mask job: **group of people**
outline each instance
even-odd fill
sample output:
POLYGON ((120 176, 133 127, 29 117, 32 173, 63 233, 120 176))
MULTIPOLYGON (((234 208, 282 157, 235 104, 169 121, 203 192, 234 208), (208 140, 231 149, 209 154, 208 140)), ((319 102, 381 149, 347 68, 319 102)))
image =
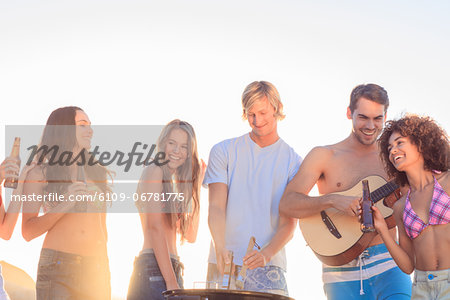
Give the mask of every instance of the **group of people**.
MULTIPOLYGON (((177 254, 177 240, 195 242, 199 225, 200 191, 202 185, 209 190, 209 207, 208 222, 212 238, 206 282, 220 282, 227 265, 234 264, 231 274, 236 281, 244 268, 243 289, 287 296, 285 246, 292 237, 298 221, 318 214, 330 208, 356 220, 361 215, 361 197, 340 194, 368 176, 377 175, 387 180, 395 180, 401 188, 401 198, 392 205, 397 228, 389 227, 379 209, 372 207, 376 231, 354 259, 342 265, 323 265, 324 292, 329 299, 450 299, 450 209, 449 142, 447 133, 430 118, 410 115, 385 123, 389 100, 386 90, 375 84, 358 85, 351 93, 347 114, 353 125, 350 135, 340 143, 312 148, 304 160, 278 135, 277 123, 284 118, 283 107, 278 90, 270 82, 261 81, 248 84, 242 96, 243 119, 247 119, 252 131, 241 136, 220 142, 211 149, 207 166, 198 156, 196 136, 193 127, 185 121, 173 120, 164 127, 157 142, 158 150, 164 152, 168 163, 160 166, 153 164, 144 168, 136 193, 182 193, 187 196, 183 207, 152 201, 137 201, 144 238, 142 250, 135 260, 127 299, 164 299, 162 291, 183 288, 183 266, 177 254), (253 236, 258 246, 248 251, 249 241, 253 236), (308 195, 315 184, 321 196, 308 195), (409 276, 414 270, 413 285, 409 276)), ((90 214, 76 202, 53 203, 25 202, 23 206, 22 235, 28 241, 46 233, 39 262, 36 286, 37 299, 110 299, 110 279, 107 253, 106 206, 91 204, 90 214), (39 214, 41 204, 45 213, 39 214)), ((101 164, 84 165, 85 180, 80 180, 80 170, 76 165, 65 167, 36 162, 24 167, 20 175, 17 165, 8 157, 0 166, 0 183, 8 175, 20 179, 14 194, 42 194, 58 192, 65 196, 112 192, 108 182, 111 173, 101 164)), ((89 148, 92 135, 91 123, 86 113, 79 107, 62 107, 51 113, 40 144, 61 146, 61 151, 68 150, 78 153, 89 148), (61 136, 57 125, 75 125, 61 136)), ((0 233, 2 238, 9 239, 17 219, 20 203, 12 202, 6 211, 0 203, 0 233)), ((0 289, 0 299, 5 299, 6 293, 0 289)))

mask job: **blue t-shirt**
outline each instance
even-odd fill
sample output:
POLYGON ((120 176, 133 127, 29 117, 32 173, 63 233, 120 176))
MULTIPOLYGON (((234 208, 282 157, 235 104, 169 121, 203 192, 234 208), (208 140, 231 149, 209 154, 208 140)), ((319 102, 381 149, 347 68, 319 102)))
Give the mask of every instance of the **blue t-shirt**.
MULTIPOLYGON (((225 183, 228 188, 228 196, 226 212, 225 248, 234 252, 234 264, 242 265, 250 237, 254 236, 259 245, 264 246, 270 242, 276 231, 279 220, 279 203, 287 184, 295 175, 303 159, 294 150, 281 139, 271 145, 261 148, 251 139, 249 133, 243 136, 223 141, 215 145, 210 152, 208 165, 203 183, 206 187, 210 183, 225 183)), ((284 248, 273 256, 268 265, 274 265, 286 269, 286 260, 284 248)), ((215 252, 211 243, 209 262, 216 263, 215 252)))

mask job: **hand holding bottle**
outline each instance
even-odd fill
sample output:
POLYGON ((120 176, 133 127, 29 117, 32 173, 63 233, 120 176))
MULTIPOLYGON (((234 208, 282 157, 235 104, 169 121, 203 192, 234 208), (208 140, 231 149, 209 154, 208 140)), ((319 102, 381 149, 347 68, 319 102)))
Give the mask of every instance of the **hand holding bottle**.
POLYGON ((9 165, 12 163, 16 164, 17 168, 19 168, 15 171, 5 172, 5 175, 6 179, 4 183, 4 186, 8 188, 16 189, 17 188, 18 180, 18 176, 21 162, 19 154, 20 154, 20 138, 16 137, 14 141, 13 147, 10 156, 7 158, 8 162, 8 168, 13 168, 9 165))
POLYGON ((1 163, 0 168, 0 184, 7 178, 12 178, 16 180, 18 180, 19 176, 18 175, 20 171, 20 167, 18 166, 16 161, 14 158, 8 157, 1 163))

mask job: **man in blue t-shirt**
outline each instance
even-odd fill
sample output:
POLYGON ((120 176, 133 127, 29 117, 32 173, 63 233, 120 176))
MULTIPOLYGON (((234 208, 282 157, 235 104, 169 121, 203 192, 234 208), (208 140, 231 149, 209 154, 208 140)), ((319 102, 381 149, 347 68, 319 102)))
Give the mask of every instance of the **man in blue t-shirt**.
POLYGON ((211 150, 204 182, 209 188, 209 214, 208 221, 213 240, 210 251, 207 281, 217 281, 223 273, 224 265, 231 262, 231 253, 233 253, 233 263, 237 266, 235 276, 243 265, 248 267, 244 283, 244 290, 249 290, 276 293, 284 295, 288 294, 285 276, 286 264, 284 245, 292 238, 296 223, 295 219, 279 215, 278 206, 286 185, 295 175, 301 163, 301 157, 277 135, 277 121, 284 118, 283 107, 277 90, 270 82, 261 81, 252 83, 246 87, 242 96, 243 118, 247 119, 252 130, 243 136, 226 140, 215 145, 211 150), (261 248, 246 254, 247 246, 252 235, 261 248))

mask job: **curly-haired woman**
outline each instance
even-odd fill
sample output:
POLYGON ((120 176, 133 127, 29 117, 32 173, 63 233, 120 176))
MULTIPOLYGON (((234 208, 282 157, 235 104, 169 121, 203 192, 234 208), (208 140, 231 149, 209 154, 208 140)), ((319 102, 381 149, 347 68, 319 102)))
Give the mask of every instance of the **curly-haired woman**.
POLYGON ((449 253, 450 245, 450 206, 449 143, 448 137, 444 130, 428 117, 421 117, 413 115, 408 115, 400 119, 387 122, 385 129, 379 140, 380 155, 385 165, 387 173, 403 186, 408 185, 410 190, 398 201, 394 205, 394 213, 399 231, 399 244, 389 235, 387 226, 379 211, 374 206, 375 226, 382 237, 389 251, 401 270, 409 274, 415 270, 414 281, 412 289, 412 299, 450 299, 450 257, 449 253))

